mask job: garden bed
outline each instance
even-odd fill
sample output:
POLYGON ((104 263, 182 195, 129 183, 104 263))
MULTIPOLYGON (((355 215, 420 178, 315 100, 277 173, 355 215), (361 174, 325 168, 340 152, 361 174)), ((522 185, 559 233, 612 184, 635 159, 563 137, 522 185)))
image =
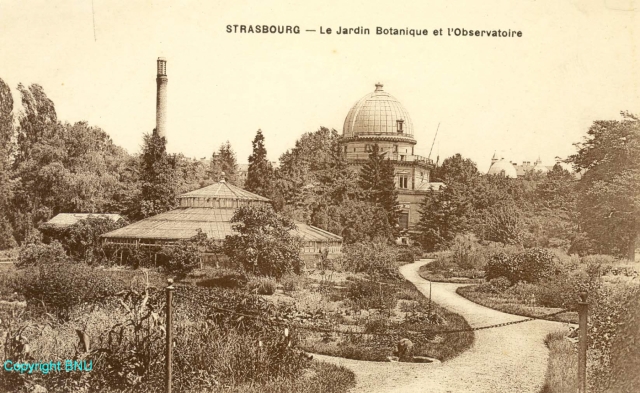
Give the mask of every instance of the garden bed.
POLYGON ((458 294, 475 303, 503 312, 516 315, 520 315, 524 317, 547 319, 547 320, 571 323, 577 323, 577 312, 569 311, 549 317, 544 316, 563 310, 563 308, 538 306, 532 303, 527 304, 519 297, 509 293, 489 293, 479 290, 480 285, 471 285, 469 286, 459 287, 456 291, 458 294))
POLYGON ((464 329, 469 327, 464 318, 428 301, 411 283, 401 280, 371 281, 357 275, 348 277, 349 281, 316 280, 311 278, 298 290, 288 293, 292 321, 308 327, 299 329, 301 348, 310 352, 358 360, 385 361, 393 355, 399 340, 407 337, 414 345, 413 355, 437 359, 443 361, 450 359, 470 348, 474 340, 472 332, 438 335, 437 331, 464 329))

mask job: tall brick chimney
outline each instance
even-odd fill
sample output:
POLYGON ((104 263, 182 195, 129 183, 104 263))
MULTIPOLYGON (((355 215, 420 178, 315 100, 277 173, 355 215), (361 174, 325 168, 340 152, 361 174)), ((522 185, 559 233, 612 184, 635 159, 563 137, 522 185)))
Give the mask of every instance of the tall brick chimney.
POLYGON ((160 56, 157 60, 157 90, 156 113, 156 133, 160 136, 166 138, 166 122, 167 100, 167 86, 168 80, 166 72, 166 59, 160 56))

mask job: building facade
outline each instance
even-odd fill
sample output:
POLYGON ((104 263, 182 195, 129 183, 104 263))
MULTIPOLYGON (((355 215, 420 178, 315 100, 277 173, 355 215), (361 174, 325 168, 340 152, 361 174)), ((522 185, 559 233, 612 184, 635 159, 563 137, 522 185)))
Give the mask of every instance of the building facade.
POLYGON ((407 111, 399 101, 384 90, 382 83, 377 83, 373 92, 364 96, 351 108, 346 117, 343 129, 342 148, 351 167, 358 171, 367 161, 373 145, 377 144, 386 157, 393 162, 395 170, 395 184, 399 193, 398 198, 401 209, 399 223, 400 228, 412 230, 420 219, 419 204, 429 190, 439 190, 444 184, 430 182, 430 172, 433 167, 433 161, 428 158, 414 154, 417 142, 414 136, 413 122, 407 111))

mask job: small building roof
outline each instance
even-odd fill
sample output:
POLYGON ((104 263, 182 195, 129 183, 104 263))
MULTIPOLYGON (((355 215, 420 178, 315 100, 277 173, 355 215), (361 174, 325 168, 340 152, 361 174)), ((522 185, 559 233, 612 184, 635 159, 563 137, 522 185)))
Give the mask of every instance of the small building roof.
POLYGON ((119 214, 83 213, 60 213, 45 223, 46 225, 50 225, 63 228, 63 227, 67 227, 75 224, 79 221, 86 219, 90 217, 97 218, 108 218, 116 222, 122 218, 119 214))

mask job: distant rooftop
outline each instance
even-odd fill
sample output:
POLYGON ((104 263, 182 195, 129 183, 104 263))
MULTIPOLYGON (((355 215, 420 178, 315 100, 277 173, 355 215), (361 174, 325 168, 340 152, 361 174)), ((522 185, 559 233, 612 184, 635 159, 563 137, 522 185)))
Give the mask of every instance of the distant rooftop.
POLYGON ((60 227, 67 227, 75 224, 79 221, 86 219, 90 217, 97 218, 108 218, 116 222, 122 218, 119 214, 115 214, 87 213, 60 213, 44 224, 60 227))

